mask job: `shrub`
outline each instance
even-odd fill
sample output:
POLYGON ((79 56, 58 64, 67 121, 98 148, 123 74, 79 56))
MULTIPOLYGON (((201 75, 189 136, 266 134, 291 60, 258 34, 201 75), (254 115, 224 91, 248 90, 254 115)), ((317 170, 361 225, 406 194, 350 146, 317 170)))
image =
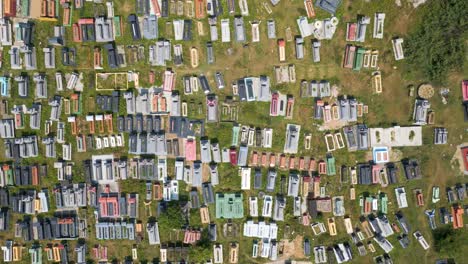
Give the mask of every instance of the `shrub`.
POLYGON ((161 229, 165 229, 169 230, 174 229, 179 229, 183 227, 186 223, 186 221, 182 212, 180 205, 176 202, 173 202, 169 203, 166 211, 165 211, 159 216, 158 221, 159 226, 161 229))
POLYGON ((452 70, 458 70, 462 69, 465 57, 465 47, 464 39, 468 30, 468 21, 466 18, 466 11, 468 7, 467 1, 451 0, 429 0, 419 11, 419 19, 415 28, 404 42, 406 56, 408 65, 422 73, 424 77, 435 83, 440 84, 446 80, 448 73, 452 70))

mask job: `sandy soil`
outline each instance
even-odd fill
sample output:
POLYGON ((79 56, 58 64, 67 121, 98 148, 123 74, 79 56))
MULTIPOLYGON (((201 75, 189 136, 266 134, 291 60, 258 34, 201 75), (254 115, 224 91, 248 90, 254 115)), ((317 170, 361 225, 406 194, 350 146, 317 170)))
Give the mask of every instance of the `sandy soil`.
POLYGON ((347 125, 347 123, 346 121, 338 120, 333 120, 326 123, 319 127, 319 131, 337 130, 342 128, 347 125))
POLYGON ((283 254, 279 259, 280 260, 285 260, 290 258, 293 257, 297 259, 305 258, 302 245, 303 241, 303 236, 299 235, 297 235, 294 240, 290 241, 284 239, 279 242, 283 243, 284 247, 283 254))
POLYGON ((468 146, 468 143, 464 143, 458 146, 457 146, 456 150, 451 160, 451 164, 452 168, 456 168, 457 167, 461 174, 458 175, 463 175, 464 173, 464 167, 463 160, 461 154, 461 148, 467 146, 468 146))

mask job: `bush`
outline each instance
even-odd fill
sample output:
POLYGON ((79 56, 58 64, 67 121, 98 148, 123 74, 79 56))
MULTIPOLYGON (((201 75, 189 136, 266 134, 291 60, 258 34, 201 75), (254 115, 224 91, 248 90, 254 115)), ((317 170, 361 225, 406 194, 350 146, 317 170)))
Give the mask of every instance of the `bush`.
POLYGON ((192 261, 196 263, 202 263, 204 262, 211 257, 212 253, 212 245, 209 239, 209 237, 207 229, 206 229, 202 231, 201 239, 194 245, 195 246, 190 247, 189 253, 189 257, 190 261, 192 261))
POLYGON ((415 29, 404 42, 404 46, 408 64, 413 69, 418 69, 426 78, 435 83, 440 84, 446 80, 449 71, 462 69, 465 57, 465 46, 464 39, 468 30, 468 21, 466 18, 466 11, 468 8, 468 1, 452 0, 429 0, 418 12, 420 17, 415 29))
POLYGON ((433 231, 434 245, 435 251, 444 255, 447 255, 451 257, 463 256, 468 244, 468 237, 464 229, 459 230, 455 230, 449 225, 445 225, 447 226, 440 227, 433 231))
POLYGON ((160 230, 161 229, 171 230, 172 229, 181 229, 186 223, 186 221, 181 209, 180 205, 176 202, 170 202, 168 205, 167 209, 158 217, 158 222, 160 230))

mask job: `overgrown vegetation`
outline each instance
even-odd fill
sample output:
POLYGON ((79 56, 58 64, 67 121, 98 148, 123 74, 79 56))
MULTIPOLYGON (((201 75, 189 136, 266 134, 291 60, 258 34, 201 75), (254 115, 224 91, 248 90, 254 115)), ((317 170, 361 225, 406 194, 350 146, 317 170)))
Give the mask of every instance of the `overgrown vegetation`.
POLYGON ((446 80, 448 72, 452 70, 460 70, 463 66, 465 58, 465 41, 468 31, 468 21, 466 18, 466 11, 468 8, 468 2, 456 0, 429 0, 418 12, 420 17, 419 21, 414 30, 405 41, 405 51, 410 68, 415 69, 424 75, 424 77, 435 83, 442 83, 446 80))
POLYGON ((468 237, 464 231, 465 230, 455 230, 450 226, 444 226, 438 228, 433 232, 434 242, 434 247, 437 252, 451 257, 456 256, 463 255, 463 251, 467 249, 462 245, 468 245, 468 237))
POLYGON ((195 245, 190 248, 189 253, 189 257, 190 261, 197 263, 201 263, 207 261, 205 260, 210 259, 210 258, 212 251, 211 243, 209 237, 207 229, 206 229, 202 231, 201 239, 195 244, 195 245))
POLYGON ((158 217, 158 222, 160 226, 167 230, 175 229, 179 229, 183 227, 186 223, 186 221, 181 208, 179 204, 176 202, 169 202, 168 205, 167 209, 158 217))

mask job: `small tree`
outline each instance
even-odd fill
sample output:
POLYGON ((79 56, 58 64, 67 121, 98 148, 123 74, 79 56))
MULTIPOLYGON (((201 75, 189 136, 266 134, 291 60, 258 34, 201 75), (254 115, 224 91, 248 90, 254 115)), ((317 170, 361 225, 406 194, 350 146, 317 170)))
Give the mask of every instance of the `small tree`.
POLYGON ((429 0, 424 4, 419 12, 420 18, 415 28, 406 39, 404 43, 405 54, 407 54, 407 62, 411 69, 415 69, 423 74, 424 77, 435 83, 443 83, 446 79, 448 73, 452 70, 459 70, 463 68, 466 53, 465 42, 466 32, 468 32, 468 21, 466 18, 466 11, 468 8, 468 2, 457 0, 429 0))
POLYGON ((203 263, 208 259, 210 259, 212 252, 212 244, 209 238, 207 229, 203 229, 201 236, 201 239, 194 245, 190 248, 189 253, 189 260, 190 262, 199 263, 203 263))
POLYGON ((180 205, 176 202, 170 202, 168 205, 167 209, 163 212, 161 214, 158 218, 158 223, 160 227, 160 229, 168 229, 166 230, 175 229, 179 229, 183 227, 186 223, 180 205))

